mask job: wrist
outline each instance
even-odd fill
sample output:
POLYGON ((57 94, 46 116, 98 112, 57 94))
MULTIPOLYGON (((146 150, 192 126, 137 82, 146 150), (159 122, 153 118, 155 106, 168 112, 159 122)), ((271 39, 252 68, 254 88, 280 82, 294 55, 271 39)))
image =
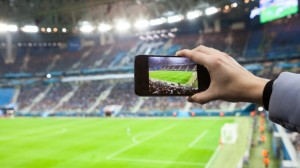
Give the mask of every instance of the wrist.
POLYGON ((264 105, 263 98, 264 89, 266 85, 270 80, 258 77, 255 77, 257 78, 253 80, 254 82, 254 84, 252 88, 252 96, 250 102, 255 103, 260 105, 264 105))

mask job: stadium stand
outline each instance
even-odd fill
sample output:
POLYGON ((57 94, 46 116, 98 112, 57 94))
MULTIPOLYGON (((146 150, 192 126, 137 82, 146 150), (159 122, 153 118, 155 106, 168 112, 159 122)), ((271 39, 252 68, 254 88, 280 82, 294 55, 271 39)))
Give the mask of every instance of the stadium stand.
MULTIPOLYGON (((131 55, 141 53, 156 53, 158 52, 174 54, 175 51, 166 50, 170 45, 176 48, 190 48, 196 46, 203 40, 212 47, 216 47, 222 50, 232 52, 237 56, 243 53, 242 46, 246 44, 247 36, 239 34, 250 34, 246 54, 247 57, 253 50, 257 50, 258 46, 253 46, 261 43, 257 41, 252 41, 260 38, 251 38, 258 32, 249 32, 245 30, 234 30, 228 34, 212 33, 201 35, 180 35, 163 43, 162 41, 155 43, 148 41, 142 41, 133 39, 125 45, 116 45, 112 44, 99 47, 86 47, 77 52, 73 53, 57 47, 51 48, 34 48, 18 47, 19 55, 13 64, 6 64, 2 62, 1 73, 12 72, 41 72, 73 70, 81 70, 87 68, 91 69, 96 68, 103 68, 109 66, 113 67, 132 66, 132 60, 131 55), (213 42, 205 39, 213 39, 218 40, 221 42, 214 45, 213 42), (241 42, 230 45, 231 38, 241 42), (65 62, 68 62, 67 67, 65 62)), ((109 85, 99 82, 84 82, 74 86, 74 84, 57 84, 53 85, 44 98, 32 107, 32 111, 38 111, 44 109, 53 109, 55 104, 59 102, 64 95, 71 91, 73 87, 78 87, 73 96, 54 111, 56 112, 63 111, 75 111, 82 112, 87 110, 96 100, 99 96, 102 90, 109 85), (91 96, 86 99, 87 95, 91 96)), ((121 111, 129 111, 133 109, 138 101, 138 98, 134 95, 132 82, 124 82, 121 80, 113 82, 113 88, 107 99, 103 100, 94 110, 96 112, 108 105, 115 104, 115 102, 122 106, 121 111), (132 101, 124 101, 132 98, 132 101), (124 93, 124 90, 128 90, 128 92, 124 93)), ((285 70, 296 72, 300 72, 299 63, 299 59, 292 59, 288 61, 276 61, 252 64, 244 66, 257 75, 266 78, 274 78, 281 72, 285 70)), ((163 110, 182 109, 186 105, 175 101, 184 99, 178 98, 161 99, 159 98, 150 98, 143 101, 139 110, 142 111, 151 110, 151 105, 153 110, 158 109, 160 106, 163 110), (171 108, 167 108, 166 104, 172 104, 171 108)), ((22 86, 17 102, 19 111, 23 110, 27 107, 49 86, 43 85, 32 86, 22 86)), ((188 109, 232 109, 241 108, 246 104, 240 103, 234 105, 220 101, 216 101, 202 106, 194 104, 188 109)), ((169 70, 179 69, 186 70, 194 68, 186 65, 180 65, 179 67, 163 66, 162 69, 169 70)), ((298 25, 298 21, 289 23, 294 25, 284 31, 295 31, 294 24, 298 25)), ((285 40, 279 36, 277 38, 280 43, 285 40)), ((292 45, 299 45, 296 39, 292 45)), ((282 29, 278 28, 273 31, 278 31, 282 29)))
POLYGON ((21 111, 26 107, 27 107, 32 104, 35 98, 46 89, 47 86, 45 85, 38 84, 36 85, 30 85, 22 87, 21 87, 20 91, 21 90, 17 100, 17 110, 21 111))
POLYGON ((52 110, 63 98, 66 94, 72 90, 72 85, 71 87, 68 83, 64 84, 65 83, 59 84, 58 83, 51 86, 50 85, 51 89, 48 92, 44 97, 44 98, 37 102, 35 104, 31 109, 31 111, 36 112, 46 112, 52 110))
POLYGON ((79 87, 73 96, 67 101, 62 104, 57 110, 58 111, 62 111, 67 112, 71 111, 72 112, 82 112, 86 111, 95 103, 97 99, 100 95, 102 91, 106 88, 108 84, 105 84, 101 82, 83 82, 85 83, 77 84, 79 87))

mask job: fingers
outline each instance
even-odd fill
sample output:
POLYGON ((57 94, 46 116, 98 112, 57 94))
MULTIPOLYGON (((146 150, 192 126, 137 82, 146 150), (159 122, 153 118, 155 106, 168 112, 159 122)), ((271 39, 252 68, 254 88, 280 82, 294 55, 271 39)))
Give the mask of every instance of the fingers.
POLYGON ((205 104, 215 99, 212 93, 208 90, 205 91, 201 92, 200 92, 188 98, 189 103, 190 102, 194 102, 202 104, 205 104))
POLYGON ((203 45, 201 45, 199 46, 192 50, 194 50, 200 52, 202 52, 210 55, 214 55, 219 53, 220 51, 217 50, 212 48, 207 47, 203 45))
POLYGON ((202 65, 207 65, 209 60, 209 56, 207 54, 203 53, 193 50, 183 49, 185 50, 183 50, 176 52, 176 56, 182 56, 187 57, 191 59, 195 62, 202 65))

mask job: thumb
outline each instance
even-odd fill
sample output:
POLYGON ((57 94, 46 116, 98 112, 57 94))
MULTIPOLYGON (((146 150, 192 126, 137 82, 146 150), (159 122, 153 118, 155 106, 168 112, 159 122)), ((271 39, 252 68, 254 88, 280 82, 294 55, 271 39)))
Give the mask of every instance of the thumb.
POLYGON ((202 104, 205 104, 209 102, 214 100, 215 99, 212 92, 208 89, 208 90, 201 92, 197 93, 190 97, 190 99, 193 103, 194 102, 202 104))

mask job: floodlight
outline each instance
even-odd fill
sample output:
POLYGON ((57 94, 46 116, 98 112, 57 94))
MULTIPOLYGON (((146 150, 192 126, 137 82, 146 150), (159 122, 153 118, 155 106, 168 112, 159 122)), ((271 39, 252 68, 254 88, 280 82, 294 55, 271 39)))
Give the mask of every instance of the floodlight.
POLYGON ((62 32, 65 33, 67 32, 67 29, 66 28, 62 28, 62 32))
POLYGON ((258 111, 261 112, 265 109, 264 108, 260 106, 259 108, 258 106, 258 111))
POLYGON ((236 3, 237 2, 231 4, 232 9, 233 8, 235 8, 239 5, 236 3))
POLYGON ((206 15, 210 15, 214 14, 218 12, 218 9, 215 7, 210 7, 206 9, 205 12, 206 15))
POLYGON ((41 32, 46 32, 46 28, 42 27, 41 30, 41 32))
POLYGON ((33 25, 26 25, 20 29, 23 30, 21 31, 28 33, 36 33, 40 30, 39 29, 37 26, 33 25))
POLYGON ((136 29, 144 29, 148 27, 149 27, 149 21, 145 20, 140 20, 136 21, 134 26, 135 26, 136 29))
POLYGON ((160 25, 166 23, 167 19, 163 17, 160 18, 151 20, 150 20, 149 24, 152 26, 160 25))
POLYGON ((125 31, 131 28, 131 26, 129 22, 125 21, 119 21, 116 25, 116 29, 119 31, 125 31))
POLYGON ((112 29, 112 26, 108 24, 102 23, 100 25, 99 23, 98 29, 100 32, 104 32, 108 31, 112 29))
POLYGON ((47 29, 46 29, 48 33, 52 32, 52 29, 48 27, 47 29))
POLYGON ((168 17, 167 21, 169 22, 167 23, 173 23, 178 22, 184 19, 184 16, 180 14, 178 15, 176 15, 168 17))
POLYGON ((0 24, 0 32, 6 32, 8 28, 7 24, 1 23, 0 24))
POLYGON ((187 13, 186 18, 187 16, 187 19, 191 20, 199 17, 203 15, 202 11, 198 10, 194 10, 196 11, 191 11, 187 13))
POLYGON ((59 31, 58 30, 55 26, 53 29, 53 33, 54 31, 55 33, 59 31))
POLYGON ((52 76, 49 72, 46 76, 49 80, 52 76))
POLYGON ((18 29, 17 25, 7 25, 7 30, 11 32, 17 32, 18 30, 18 29))
POLYGON ((91 33, 94 29, 95 28, 91 25, 87 23, 85 24, 80 27, 80 31, 83 33, 91 33))

